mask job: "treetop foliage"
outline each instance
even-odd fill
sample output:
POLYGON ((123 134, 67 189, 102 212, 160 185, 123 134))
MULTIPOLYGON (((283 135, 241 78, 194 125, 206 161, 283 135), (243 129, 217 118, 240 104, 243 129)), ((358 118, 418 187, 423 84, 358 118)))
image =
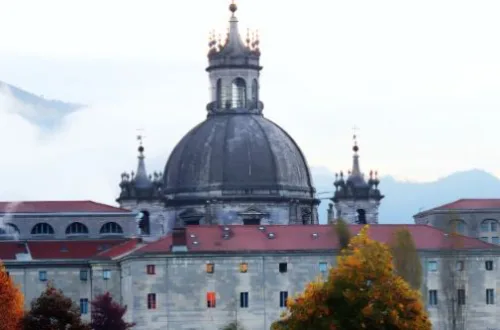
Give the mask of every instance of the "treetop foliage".
POLYGON ((92 330, 125 330, 133 328, 135 324, 126 322, 122 319, 127 310, 127 306, 122 306, 113 300, 109 292, 106 292, 105 294, 97 296, 92 302, 92 330))

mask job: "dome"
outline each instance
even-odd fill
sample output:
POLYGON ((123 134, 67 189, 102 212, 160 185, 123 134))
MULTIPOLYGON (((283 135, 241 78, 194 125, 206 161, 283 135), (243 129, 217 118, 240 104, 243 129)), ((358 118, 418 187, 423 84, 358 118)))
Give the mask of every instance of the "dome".
POLYGON ((246 194, 291 197, 314 198, 314 190, 308 165, 300 149, 290 136, 280 127, 262 115, 248 114, 223 114, 211 116, 187 133, 174 149, 165 167, 163 191, 165 195, 192 194, 198 196, 206 192, 209 196, 246 194))

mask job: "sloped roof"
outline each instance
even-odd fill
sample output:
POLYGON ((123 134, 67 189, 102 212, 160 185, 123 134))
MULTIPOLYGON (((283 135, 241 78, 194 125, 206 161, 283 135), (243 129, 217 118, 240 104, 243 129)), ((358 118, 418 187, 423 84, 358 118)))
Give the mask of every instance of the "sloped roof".
POLYGON ((481 210, 496 209, 500 209, 500 199, 460 199, 453 202, 449 203, 427 210, 420 212, 413 217, 423 216, 427 214, 431 213, 435 211, 470 210, 481 210))
POLYGON ((14 202, 0 202, 0 213, 79 213, 123 213, 125 212, 130 213, 131 211, 125 209, 96 202, 88 200, 84 200, 82 201, 36 201, 14 202))
MULTIPOLYGON (((189 251, 202 253, 249 252, 297 251, 311 252, 315 250, 327 250, 340 249, 338 239, 330 225, 285 225, 263 226, 264 230, 259 229, 260 226, 236 226, 227 226, 228 231, 224 231, 224 227, 218 226, 194 226, 186 228, 187 246, 189 251), (226 232, 230 234, 226 240, 223 236, 226 232), (268 237, 271 232, 273 238, 268 237)), ((423 225, 370 225, 369 236, 378 241, 385 243, 389 243, 395 231, 406 227, 412 235, 418 250, 445 250, 451 247, 452 242, 444 232, 434 227, 423 225)), ((160 240, 149 244, 137 250, 136 253, 170 253, 172 237, 168 236, 160 240)), ((463 249, 496 249, 500 247, 470 237, 460 236, 460 244, 463 249)), ((361 230, 362 225, 350 225, 351 233, 356 234, 361 230)))
POLYGON ((78 241, 74 240, 42 241, 29 241, 26 243, 19 241, 8 241, 0 242, 0 259, 7 260, 16 260, 16 253, 27 253, 26 244, 33 260, 82 259, 90 259, 102 252, 129 240, 119 239, 121 240, 94 240, 78 241))

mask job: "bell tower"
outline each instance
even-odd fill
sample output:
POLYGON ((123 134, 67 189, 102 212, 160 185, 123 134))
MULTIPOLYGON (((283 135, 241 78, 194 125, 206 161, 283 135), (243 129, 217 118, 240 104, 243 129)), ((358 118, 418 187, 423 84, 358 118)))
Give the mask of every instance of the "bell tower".
POLYGON ((359 148, 356 134, 353 137, 354 142, 353 149, 354 154, 352 168, 348 173, 347 178, 344 178, 344 173, 336 174, 334 183, 335 189, 334 195, 331 199, 333 203, 328 211, 328 222, 333 223, 340 219, 351 224, 378 224, 378 214, 380 202, 384 197, 378 188, 380 182, 376 171, 370 171, 369 181, 366 181, 363 173, 361 172, 359 160, 359 148))
POLYGON ((259 76, 262 68, 259 63, 260 59, 259 38, 258 33, 252 33, 248 30, 245 41, 242 40, 238 27, 238 20, 235 15, 238 6, 233 1, 229 7, 231 14, 228 31, 224 41, 213 32, 210 35, 208 56, 209 64, 206 70, 209 74, 211 97, 211 101, 207 106, 208 116, 216 114, 243 113, 260 114, 263 109, 263 105, 259 98, 259 76))

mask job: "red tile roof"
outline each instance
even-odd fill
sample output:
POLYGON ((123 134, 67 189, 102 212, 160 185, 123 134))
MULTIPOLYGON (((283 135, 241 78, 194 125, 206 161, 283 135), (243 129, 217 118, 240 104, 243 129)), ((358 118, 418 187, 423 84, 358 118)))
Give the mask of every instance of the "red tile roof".
POLYGON ((130 252, 136 249, 140 246, 141 240, 136 238, 134 238, 113 246, 113 247, 98 254, 98 257, 111 258, 115 258, 121 256, 130 252))
MULTIPOLYGON (((262 232, 258 226, 229 226, 230 239, 223 239, 224 229, 220 226, 195 226, 187 228, 186 233, 188 251, 193 252, 239 252, 252 251, 256 252, 275 251, 306 251, 339 249, 339 242, 330 225, 276 225, 272 226, 262 226, 266 229, 262 232), (267 234, 274 233, 274 238, 270 239, 267 234)), ((434 227, 423 225, 371 225, 369 231, 369 236, 378 241, 385 243, 389 243, 395 230, 406 227, 412 235, 418 250, 441 250, 450 248, 451 244, 445 233, 434 227)), ((172 242, 172 237, 168 236, 158 241, 149 244, 139 249, 136 253, 169 253, 172 242)), ((461 237, 461 246, 465 249, 496 249, 500 247, 469 237, 461 237)), ((357 234, 363 226, 353 225, 349 227, 353 234, 357 234)))
POLYGON ((446 204, 424 211, 418 213, 414 216, 422 216, 433 212, 434 211, 460 210, 479 210, 496 209, 500 209, 500 199, 460 199, 453 202, 446 204))
POLYGON ((0 202, 0 213, 98 213, 131 212, 125 209, 95 202, 93 201, 87 200, 85 201, 36 201, 14 202, 0 202))
MULTIPOLYGON (((89 259, 94 257, 100 253, 122 243, 127 241, 122 239, 120 240, 96 240, 78 241, 74 240, 58 241, 28 241, 27 245, 30 253, 33 260, 62 259, 89 259)), ((0 242, 0 259, 7 260, 16 260, 16 253, 27 253, 23 242, 17 241, 7 241, 3 242, 0 242)))

